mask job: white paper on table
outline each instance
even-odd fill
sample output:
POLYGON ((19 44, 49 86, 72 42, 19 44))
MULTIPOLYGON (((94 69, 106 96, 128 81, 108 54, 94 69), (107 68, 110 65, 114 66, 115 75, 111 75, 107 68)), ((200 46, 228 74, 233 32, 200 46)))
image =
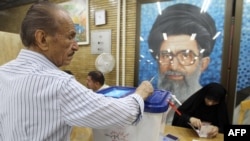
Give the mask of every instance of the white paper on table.
POLYGON ((200 137, 208 138, 206 137, 208 137, 208 133, 210 132, 212 127, 210 123, 208 122, 202 122, 202 125, 200 129, 199 129, 195 127, 190 123, 188 123, 198 135, 200 137))

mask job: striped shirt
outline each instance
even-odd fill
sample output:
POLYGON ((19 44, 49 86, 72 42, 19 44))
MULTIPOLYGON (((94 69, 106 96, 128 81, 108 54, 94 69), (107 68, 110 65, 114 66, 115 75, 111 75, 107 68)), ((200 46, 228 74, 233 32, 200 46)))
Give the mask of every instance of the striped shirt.
POLYGON ((138 122, 144 110, 144 103, 142 98, 137 94, 132 94, 124 98, 117 99, 105 97, 101 94, 97 94, 91 90, 88 89, 77 81, 73 76, 62 71, 42 55, 38 53, 24 49, 19 54, 16 59, 0 67, 0 141, 65 141, 69 139, 72 126, 76 126, 89 127, 99 129, 114 127, 121 127, 138 122))

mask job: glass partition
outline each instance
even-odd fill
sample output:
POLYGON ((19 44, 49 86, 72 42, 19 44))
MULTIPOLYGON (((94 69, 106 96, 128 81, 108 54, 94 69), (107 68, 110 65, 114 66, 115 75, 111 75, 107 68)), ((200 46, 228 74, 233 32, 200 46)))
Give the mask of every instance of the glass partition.
MULTIPOLYGON (((237 0, 236 6, 235 25, 235 38, 234 45, 235 51, 233 51, 232 56, 232 68, 236 68, 236 73, 232 73, 231 76, 236 80, 236 84, 232 82, 235 86, 235 91, 231 90, 235 93, 235 107, 233 121, 234 124, 237 124, 238 119, 239 105, 241 101, 246 99, 250 99, 250 47, 249 43, 250 39, 250 26, 249 28, 250 16, 249 14, 250 10, 250 0, 237 0), (235 78, 232 76, 236 75, 235 78)), ((250 118, 246 119, 242 122, 245 124, 249 124, 250 122, 250 118)), ((250 113, 249 111, 246 117, 250 117, 250 113)))

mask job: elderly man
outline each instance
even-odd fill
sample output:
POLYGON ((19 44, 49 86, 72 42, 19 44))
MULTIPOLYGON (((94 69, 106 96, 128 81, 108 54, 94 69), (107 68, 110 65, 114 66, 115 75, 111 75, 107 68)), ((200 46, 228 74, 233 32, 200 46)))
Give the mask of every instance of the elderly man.
POLYGON ((134 94, 120 99, 116 99, 108 98, 103 95, 97 94, 87 88, 77 81, 74 77, 59 69, 59 67, 70 64, 74 54, 79 48, 75 40, 76 33, 73 21, 66 11, 57 5, 46 1, 33 4, 30 8, 25 16, 21 26, 21 32, 20 34, 22 42, 26 48, 21 50, 16 59, 13 60, 0 67, 0 141, 65 141, 69 140, 72 126, 87 127, 93 128, 122 127, 138 123, 140 121, 144 108, 144 100, 153 93, 153 87, 148 81, 144 81, 136 90, 134 94))

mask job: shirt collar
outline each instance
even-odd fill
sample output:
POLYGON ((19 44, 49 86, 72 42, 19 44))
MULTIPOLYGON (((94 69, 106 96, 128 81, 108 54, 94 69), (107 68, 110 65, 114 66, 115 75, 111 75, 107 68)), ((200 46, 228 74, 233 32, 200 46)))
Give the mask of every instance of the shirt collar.
POLYGON ((31 63, 33 64, 33 63, 42 65, 44 67, 54 69, 60 69, 57 66, 50 61, 43 55, 37 52, 25 49, 21 49, 21 50, 17 57, 17 60, 31 63))

